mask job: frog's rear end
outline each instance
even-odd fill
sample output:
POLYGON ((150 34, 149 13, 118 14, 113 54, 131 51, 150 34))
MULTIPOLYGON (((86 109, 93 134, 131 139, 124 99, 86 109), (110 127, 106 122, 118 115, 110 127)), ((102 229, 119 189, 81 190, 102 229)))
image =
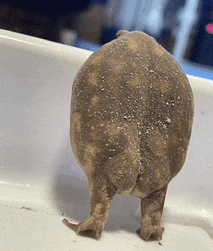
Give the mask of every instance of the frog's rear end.
MULTIPOLYGON (((76 233, 98 237, 106 224, 109 213, 111 201, 116 194, 129 194, 142 199, 142 214, 140 235, 145 239, 149 239, 151 235, 161 239, 163 229, 159 226, 168 184, 171 180, 180 170, 184 163, 191 133, 193 114, 193 96, 188 80, 180 67, 172 56, 166 51, 152 38, 141 32, 130 32, 120 31, 117 39, 104 46, 87 60, 78 73, 74 81, 72 97, 71 126, 71 138, 73 151, 79 163, 87 175, 89 183, 91 198, 91 210, 90 217, 83 223, 74 228, 76 233)), ((73 224, 69 223, 69 227, 73 228, 73 224)))

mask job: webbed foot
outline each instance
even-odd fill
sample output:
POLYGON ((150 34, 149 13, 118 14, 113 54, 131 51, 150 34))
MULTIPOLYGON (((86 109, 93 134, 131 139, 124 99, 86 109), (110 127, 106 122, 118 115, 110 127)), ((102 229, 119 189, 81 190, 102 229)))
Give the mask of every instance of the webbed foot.
POLYGON ((97 224, 93 223, 92 222, 88 220, 82 223, 76 224, 74 224, 70 222, 66 219, 62 219, 64 220, 62 221, 66 226, 75 231, 78 235, 92 238, 97 239, 100 237, 102 230, 102 226, 98 226, 97 224))
POLYGON ((164 228, 160 226, 151 226, 141 229, 139 229, 136 231, 139 236, 144 240, 146 241, 150 239, 155 240, 162 240, 162 236, 164 231, 164 228))

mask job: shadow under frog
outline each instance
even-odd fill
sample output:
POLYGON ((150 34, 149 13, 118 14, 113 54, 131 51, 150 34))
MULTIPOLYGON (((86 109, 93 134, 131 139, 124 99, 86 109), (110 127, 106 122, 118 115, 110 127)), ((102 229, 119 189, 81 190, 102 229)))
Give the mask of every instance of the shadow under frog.
POLYGON ((163 208, 168 185, 181 169, 185 160, 191 134, 193 118, 193 94, 187 78, 182 69, 173 57, 165 50, 151 37, 141 32, 135 32, 119 31, 116 39, 105 45, 98 51, 90 56, 78 72, 73 84, 71 108, 71 137, 72 149, 77 160, 88 178, 90 195, 90 215, 85 222, 75 225, 64 219, 64 223, 78 234, 98 238, 106 225, 109 215, 111 203, 116 194, 131 195, 141 199, 141 227, 138 234, 145 240, 152 238, 161 239, 164 230, 160 225, 163 208))

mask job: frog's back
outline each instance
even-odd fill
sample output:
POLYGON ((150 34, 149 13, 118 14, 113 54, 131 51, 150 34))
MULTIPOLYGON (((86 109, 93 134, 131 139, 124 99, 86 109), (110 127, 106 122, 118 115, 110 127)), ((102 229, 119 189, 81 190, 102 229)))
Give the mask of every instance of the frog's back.
POLYGON ((74 82, 72 96, 71 123, 71 138, 74 154, 86 173, 88 177, 102 166, 102 170, 106 169, 108 173, 121 168, 124 174, 130 165, 135 180, 138 175, 149 175, 153 172, 153 178, 160 177, 169 182, 180 170, 184 162, 190 137, 193 117, 193 98, 191 88, 187 78, 175 59, 152 38, 141 32, 127 32, 121 31, 116 39, 104 46, 87 60, 78 73, 74 82), (120 162, 128 162, 124 167, 120 167, 120 162), (156 171, 150 171, 154 165, 156 171))

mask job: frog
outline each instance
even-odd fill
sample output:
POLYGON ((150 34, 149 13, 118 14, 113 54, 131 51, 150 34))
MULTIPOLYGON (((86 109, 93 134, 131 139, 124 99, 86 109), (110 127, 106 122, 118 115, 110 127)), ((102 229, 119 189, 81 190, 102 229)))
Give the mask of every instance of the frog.
POLYGON ((161 221, 168 184, 177 175, 184 165, 190 140, 193 122, 194 108, 194 102, 193 93, 188 78, 179 64, 172 55, 161 46, 155 39, 143 32, 137 31, 131 32, 122 30, 117 33, 116 38, 103 46, 89 57, 78 71, 72 87, 70 135, 72 150, 77 161, 87 176, 90 198, 90 213, 85 222, 74 224, 64 218, 63 223, 80 235, 99 239, 109 217, 111 203, 116 195, 129 195, 141 199, 141 214, 140 227, 137 232, 143 240, 156 239, 161 240, 164 229, 161 225, 161 221))

